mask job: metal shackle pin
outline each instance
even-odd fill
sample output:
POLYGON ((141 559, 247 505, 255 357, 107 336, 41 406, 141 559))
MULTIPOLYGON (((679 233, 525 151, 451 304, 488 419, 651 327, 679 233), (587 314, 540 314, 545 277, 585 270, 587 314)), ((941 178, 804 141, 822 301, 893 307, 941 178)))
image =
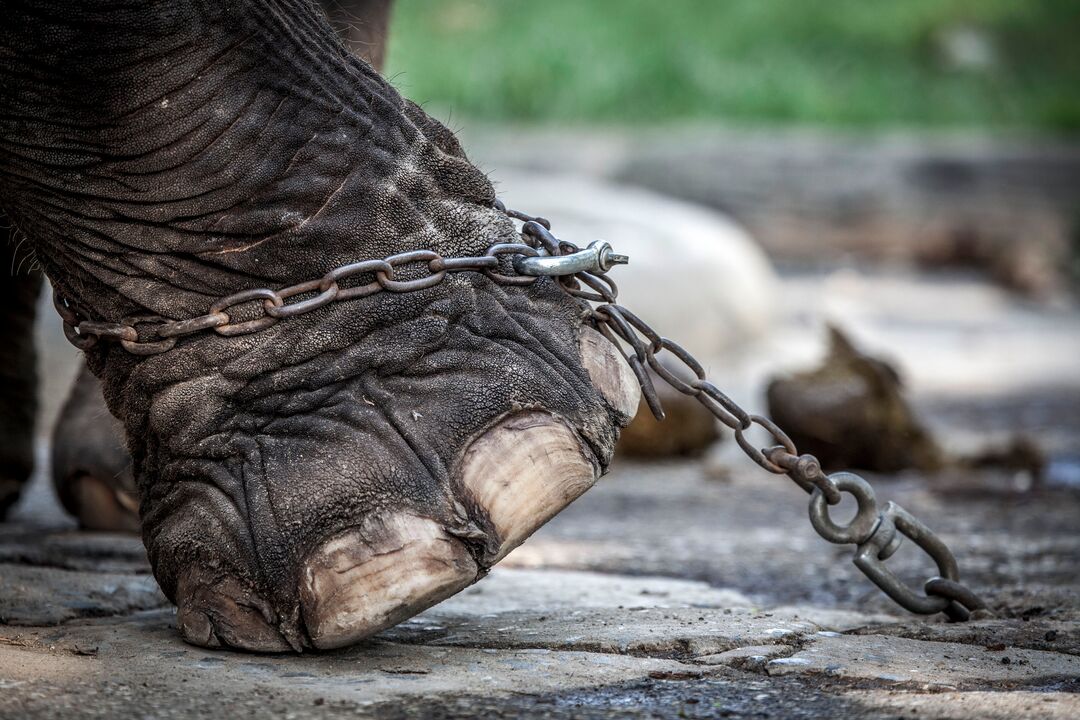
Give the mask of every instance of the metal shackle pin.
POLYGON ((595 274, 603 274, 616 265, 629 263, 629 256, 615 253, 607 241, 599 240, 592 243, 586 248, 570 254, 556 256, 542 255, 531 257, 520 255, 514 257, 513 264, 515 271, 521 275, 534 276, 565 276, 585 272, 595 274))

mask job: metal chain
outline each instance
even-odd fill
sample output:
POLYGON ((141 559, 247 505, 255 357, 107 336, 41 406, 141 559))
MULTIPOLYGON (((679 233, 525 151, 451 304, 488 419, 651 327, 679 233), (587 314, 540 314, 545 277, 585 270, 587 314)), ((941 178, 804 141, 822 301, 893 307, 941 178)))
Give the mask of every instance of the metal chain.
POLYGON ((179 338, 211 330, 220 335, 229 337, 261 331, 280 321, 316 310, 332 303, 366 297, 382 292, 405 293, 432 287, 442 282, 450 272, 480 271, 497 283, 508 285, 528 285, 539 279, 535 276, 500 273, 501 256, 535 257, 539 254, 536 248, 523 243, 501 243, 490 246, 483 256, 445 258, 432 250, 416 250, 397 254, 384 258, 351 263, 332 269, 319 278, 295 284, 282 289, 254 288, 241 291, 216 300, 203 315, 185 320, 174 320, 154 315, 125 317, 120 322, 80 321, 77 313, 63 297, 54 292, 53 302, 61 317, 66 338, 80 350, 88 350, 103 340, 119 342, 123 349, 135 355, 154 355, 173 349, 179 338), (406 265, 414 265, 420 272, 419 276, 402 279, 400 270, 406 265), (239 319, 239 306, 249 306, 244 319, 239 319), (369 282, 358 282, 356 277, 367 275, 369 282))
MULTIPOLYGON (((664 420, 664 412, 648 369, 679 393, 693 397, 734 433, 737 444, 750 459, 770 473, 786 475, 810 495, 810 522, 820 536, 833 543, 856 545, 853 563, 897 604, 914 613, 925 614, 945 613, 953 621, 966 621, 973 614, 988 615, 984 601, 959 581, 958 565, 951 551, 929 528, 897 504, 889 502, 879 510, 873 489, 864 478, 849 472, 825 474, 817 457, 799 453, 791 439, 771 419, 747 412, 708 380, 702 364, 678 343, 660 335, 633 312, 617 303, 618 288, 608 276, 584 272, 558 277, 558 282, 573 296, 598 304, 590 309, 593 323, 623 354, 641 386, 644 399, 657 419, 664 420), (935 561, 939 575, 927 580, 920 594, 895 575, 885 563, 900 546, 906 536, 935 561), (845 492, 854 496, 859 507, 854 518, 846 524, 838 524, 829 517, 829 506, 838 504, 845 492), (755 425, 765 430, 777 444, 759 450, 747 436, 755 425), (657 358, 665 351, 682 364, 694 378, 686 381, 657 358)), ((577 253, 576 245, 555 239, 546 223, 526 220, 522 234, 533 237, 549 252, 577 253)))
POLYGON ((155 316, 132 316, 115 323, 85 320, 57 293, 53 302, 63 321, 65 336, 77 347, 86 351, 102 340, 119 342, 123 349, 137 355, 154 355, 173 349, 179 338, 211 330, 226 337, 258 332, 279 322, 338 302, 370 296, 382 292, 404 293, 437 286, 450 272, 479 271, 501 285, 531 285, 542 275, 553 276, 565 292, 586 302, 593 323, 622 353, 640 384, 645 402, 659 421, 665 415, 648 369, 681 394, 693 397, 734 433, 737 444, 752 461, 771 473, 787 476, 810 495, 809 516, 815 531, 831 543, 856 545, 853 563, 897 604, 917 614, 945 613, 953 621, 965 621, 973 614, 988 615, 984 601, 960 582, 957 563, 949 548, 924 524, 892 501, 879 510, 873 489, 866 480, 849 471, 825 475, 816 456, 799 453, 791 439, 771 419, 747 412, 707 379, 703 366, 679 344, 662 336, 631 311, 617 303, 618 287, 605 273, 611 265, 628 261, 601 241, 584 250, 551 234, 548 220, 505 208, 500 202, 496 208, 522 223, 522 242, 493 244, 483 256, 445 258, 432 250, 416 250, 340 266, 317 278, 281 289, 253 288, 214 301, 203 315, 183 321, 155 316), (925 581, 922 593, 912 589, 885 565, 906 536, 934 561, 940 574, 925 581), (858 511, 848 524, 838 524, 829 516, 829 507, 838 504, 845 492, 857 500, 858 511), (657 358, 665 351, 687 368, 694 379, 684 380, 657 358), (777 444, 758 449, 747 434, 755 425, 767 432, 777 444), (416 265, 420 276, 402 279, 400 269, 408 265, 416 265), (254 316, 241 319, 236 307, 254 304, 254 316), (501 271, 511 264, 514 274, 501 271), (367 274, 368 282, 354 280, 367 274))

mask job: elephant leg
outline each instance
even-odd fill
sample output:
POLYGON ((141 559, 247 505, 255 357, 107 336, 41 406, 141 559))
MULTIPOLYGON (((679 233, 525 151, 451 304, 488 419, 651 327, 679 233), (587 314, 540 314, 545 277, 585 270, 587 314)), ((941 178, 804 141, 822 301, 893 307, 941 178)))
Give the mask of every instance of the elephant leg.
MULTIPOLYGON (((139 527, 136 496, 130 458, 123 439, 123 429, 104 404, 100 383, 83 364, 62 410, 53 434, 52 451, 52 472, 54 487, 65 509, 78 519, 80 527, 95 530, 137 531, 139 527)), ((381 69, 384 60, 392 0, 319 0, 331 24, 350 50, 377 69, 381 69)))
POLYGON ((17 500, 33 470, 35 423, 37 411, 37 384, 36 355, 33 330, 37 304, 42 282, 42 273, 26 266, 33 264, 29 247, 18 242, 16 230, 4 216, 0 214, 0 223, 3 227, 0 243, 0 271, 6 276, 0 287, 0 406, 0 520, 17 500))
POLYGON ((371 65, 377 70, 381 71, 385 60, 387 36, 393 0, 318 0, 328 19, 342 40, 351 51, 371 65))
POLYGON ((10 213, 25 228, 70 317, 137 325, 102 336, 84 353, 110 410, 125 428, 148 558, 163 592, 177 604, 176 628, 193 645, 279 651, 346 646, 407 618, 468 586, 591 485, 608 466, 619 431, 638 407, 633 372, 592 325, 588 309, 550 278, 499 280, 514 269, 509 258, 485 262, 494 274, 460 271, 449 259, 523 250, 517 228, 496 202, 494 187, 447 128, 403 97, 368 64, 347 52, 310 0, 98 0, 73 13, 67 0, 1 0, 0 44, 0 193, 12 198, 10 213), (157 334, 162 322, 198 319, 173 339, 157 334), (389 259, 395 264, 357 266, 357 261, 389 259))
POLYGON ((65 509, 78 519, 80 526, 84 529, 133 532, 139 530, 138 505, 130 457, 125 444, 123 426, 110 413, 104 402, 100 383, 83 362, 53 431, 51 463, 54 488, 65 509))

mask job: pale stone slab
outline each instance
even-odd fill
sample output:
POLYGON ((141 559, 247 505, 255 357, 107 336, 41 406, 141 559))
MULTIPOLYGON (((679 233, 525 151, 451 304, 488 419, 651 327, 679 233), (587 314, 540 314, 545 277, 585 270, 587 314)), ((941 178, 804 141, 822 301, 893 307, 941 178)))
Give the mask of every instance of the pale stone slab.
POLYGON ((792 643, 829 629, 792 616, 744 608, 657 607, 625 607, 618 608, 559 608, 462 615, 449 614, 438 607, 387 632, 384 636, 402 642, 492 648, 542 648, 623 654, 663 656, 699 656, 719 653, 746 646, 792 643))
POLYGON ((981 691, 923 693, 900 693, 881 690, 857 691, 849 692, 849 697, 869 709, 892 711, 896 717, 939 718, 985 720, 1016 720, 1020 718, 1037 718, 1041 720, 1074 720, 1080 716, 1080 696, 1072 693, 1016 690, 1009 692, 981 691))
POLYGON ((1039 618, 1018 622, 1014 619, 999 619, 975 621, 964 623, 936 623, 914 622, 905 617, 903 622, 887 625, 876 626, 867 632, 913 639, 960 643, 988 647, 1003 645, 1080 655, 1080 626, 1077 622, 1039 618))
POLYGON ((694 662, 705 665, 725 665, 753 671, 759 671, 763 669, 766 663, 772 659, 789 656, 797 650, 792 646, 783 644, 773 645, 745 646, 720 653, 705 655, 694 658, 694 662))
POLYGON ((800 673, 826 674, 836 678, 878 680, 890 682, 956 686, 975 683, 1028 683, 1080 677, 1080 657, 1057 653, 1007 647, 995 652, 984 647, 873 635, 862 636, 848 635, 831 637, 818 635, 802 650, 791 657, 772 660, 765 667, 770 676, 800 673))
POLYGON ((172 614, 164 610, 116 620, 71 624, 53 629, 0 629, 0 716, 71 716, 83 704, 100 713, 110 708, 137 710, 140 716, 153 716, 176 707, 197 708, 203 700, 211 715, 235 717, 233 707, 253 699, 265 711, 279 705, 298 709, 320 704, 345 704, 357 708, 400 699, 475 694, 496 695, 556 693, 653 677, 694 678, 704 669, 670 660, 535 649, 501 651, 460 647, 433 647, 374 641, 333 653, 265 655, 206 650, 184 644, 170 625, 172 614))
POLYGON ((714 587, 702 582, 650 576, 627 576, 583 571, 519 569, 497 566, 484 579, 422 615, 454 615, 595 608, 670 607, 748 608, 753 606, 751 600, 738 591, 714 587))

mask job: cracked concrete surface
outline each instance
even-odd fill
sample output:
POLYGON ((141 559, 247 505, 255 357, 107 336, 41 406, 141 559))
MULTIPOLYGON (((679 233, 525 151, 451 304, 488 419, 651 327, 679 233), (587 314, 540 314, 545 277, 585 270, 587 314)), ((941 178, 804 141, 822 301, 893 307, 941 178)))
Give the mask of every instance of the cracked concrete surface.
MULTIPOLYGON (((756 408, 761 379, 771 372, 804 364, 820 349, 820 313, 850 328, 872 349, 889 349, 911 379, 915 402, 948 447, 966 448, 995 441, 1023 425, 1065 470, 1038 491, 1025 490, 1023 479, 986 470, 963 475, 871 477, 881 500, 894 499, 932 526, 957 554, 964 578, 985 595, 996 617, 960 625, 906 615, 883 598, 850 564, 850 548, 826 544, 808 527, 804 493, 734 454, 729 437, 708 460, 646 464, 617 462, 611 473, 473 588, 353 649, 296 656, 249 655, 187 647, 174 632, 175 615, 154 587, 138 538, 77 532, 57 509, 42 474, 9 523, 0 524, 0 718, 137 717, 519 717, 779 717, 1080 718, 1080 493, 1067 481, 1080 453, 1080 382, 1075 367, 1080 311, 1031 307, 970 279, 947 283, 901 274, 786 277, 781 322, 770 340, 740 356, 713 360, 714 376, 740 400, 756 408), (935 312, 911 298, 931 296, 935 312)), ((927 560, 906 547, 889 564, 913 582, 929 573, 927 560)))

